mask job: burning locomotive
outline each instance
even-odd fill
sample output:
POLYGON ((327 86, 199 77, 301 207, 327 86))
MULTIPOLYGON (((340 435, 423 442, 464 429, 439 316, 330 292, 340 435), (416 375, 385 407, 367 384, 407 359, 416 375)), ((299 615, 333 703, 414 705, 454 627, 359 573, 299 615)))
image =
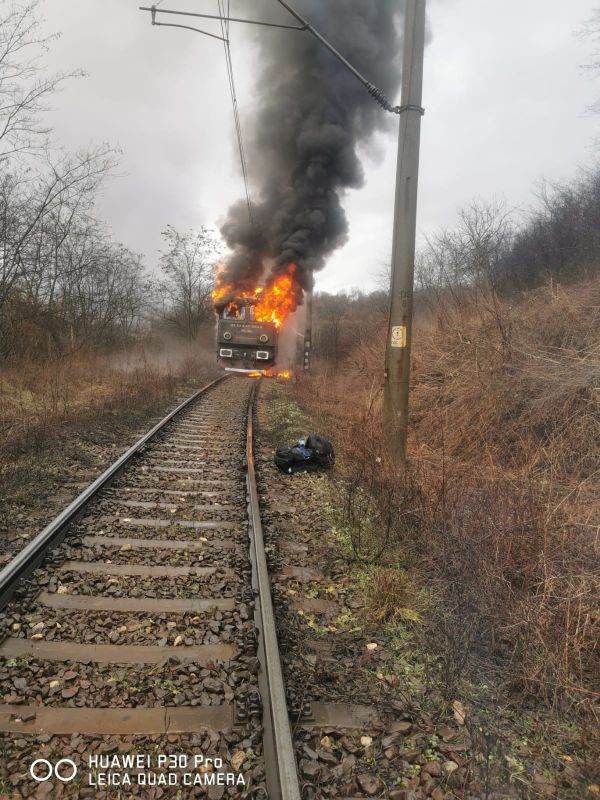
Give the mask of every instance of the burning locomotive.
POLYGON ((256 318, 255 309, 258 300, 254 297, 234 298, 217 310, 218 317, 217 330, 217 361, 229 371, 250 372, 270 370, 275 364, 277 356, 278 330, 275 322, 262 321, 256 318))
POLYGON ((217 284, 212 294, 214 306, 218 318, 217 329, 217 361, 228 370, 255 373, 272 374, 277 361, 279 332, 287 317, 296 310, 302 291, 295 279, 296 265, 291 263, 285 270, 274 276, 265 285, 252 288, 242 287, 223 281, 217 274, 217 284))

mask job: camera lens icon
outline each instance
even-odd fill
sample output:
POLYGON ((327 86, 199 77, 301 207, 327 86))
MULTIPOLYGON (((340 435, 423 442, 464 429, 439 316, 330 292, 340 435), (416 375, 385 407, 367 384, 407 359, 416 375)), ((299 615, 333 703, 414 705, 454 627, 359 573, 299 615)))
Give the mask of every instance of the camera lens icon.
POLYGON ((37 759, 32 762, 29 771, 32 778, 38 782, 44 782, 52 779, 53 777, 64 783, 72 781, 76 776, 78 769, 74 761, 67 758, 61 758, 54 764, 46 759, 37 759))

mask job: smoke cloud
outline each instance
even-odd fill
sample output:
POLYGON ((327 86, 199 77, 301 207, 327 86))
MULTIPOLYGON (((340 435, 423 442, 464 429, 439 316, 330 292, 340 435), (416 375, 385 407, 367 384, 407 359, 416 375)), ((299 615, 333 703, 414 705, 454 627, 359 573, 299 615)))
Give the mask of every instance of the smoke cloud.
MULTIPOLYGON (((237 289, 253 289, 267 266, 275 276, 292 262, 296 264, 297 302, 301 303, 303 291, 312 287, 313 273, 323 267, 329 255, 346 241, 348 225, 341 201, 346 189, 360 187, 365 180, 357 149, 377 131, 393 121, 351 73, 309 33, 263 30, 259 34, 261 63, 255 114, 243 124, 253 191, 254 225, 250 225, 246 201, 240 200, 230 208, 221 232, 231 251, 219 277, 219 283, 233 283, 237 289)), ((297 9, 372 82, 393 99, 399 86, 401 67, 401 22, 402 0, 331 0, 297 0, 297 9)), ((273 2, 260 2, 258 11, 267 19, 273 19, 273 2)))

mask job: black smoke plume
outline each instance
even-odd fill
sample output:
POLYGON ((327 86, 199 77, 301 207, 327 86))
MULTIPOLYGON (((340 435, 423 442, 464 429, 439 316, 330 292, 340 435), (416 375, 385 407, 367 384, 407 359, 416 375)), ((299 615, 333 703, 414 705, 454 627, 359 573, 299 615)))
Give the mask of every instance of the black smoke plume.
MULTIPOLYGON (((349 227, 340 201, 346 189, 361 187, 364 177, 357 150, 376 130, 385 128, 395 119, 378 105, 359 81, 309 33, 263 30, 259 32, 261 72, 257 81, 256 111, 244 124, 252 183, 259 190, 254 195, 254 224, 250 225, 246 203, 242 200, 232 206, 220 231, 232 251, 219 277, 219 283, 233 283, 237 289, 252 289, 258 282, 267 263, 274 274, 293 263, 297 264, 298 303, 304 290, 311 288, 313 272, 322 268, 328 256, 345 242, 349 227)), ((295 0, 297 8, 363 75, 393 99, 400 83, 401 24, 402 0, 295 0)), ((257 3, 263 19, 273 19, 274 2, 257 3)))

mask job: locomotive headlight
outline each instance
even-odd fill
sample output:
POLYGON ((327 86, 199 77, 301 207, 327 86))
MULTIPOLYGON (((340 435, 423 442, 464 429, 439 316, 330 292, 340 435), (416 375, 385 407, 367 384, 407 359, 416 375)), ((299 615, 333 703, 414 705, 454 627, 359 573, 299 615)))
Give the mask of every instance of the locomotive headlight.
POLYGON ((259 340, 260 342, 265 343, 268 341, 268 335, 264 334, 263 334, 259 336, 259 340))
POLYGON ((227 340, 227 341, 231 339, 232 337, 232 336, 231 332, 227 332, 229 331, 223 333, 223 339, 227 340))

